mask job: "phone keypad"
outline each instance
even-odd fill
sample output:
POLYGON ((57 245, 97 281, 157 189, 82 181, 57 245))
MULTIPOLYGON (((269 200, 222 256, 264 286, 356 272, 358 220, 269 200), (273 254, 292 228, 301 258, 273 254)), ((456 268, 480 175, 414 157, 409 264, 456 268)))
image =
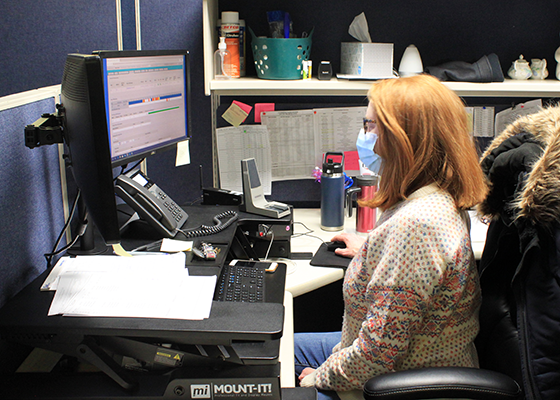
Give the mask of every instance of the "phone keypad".
POLYGON ((158 189, 157 194, 158 196, 163 202, 164 207, 170 212, 174 219, 178 222, 182 220, 184 216, 184 212, 181 207, 176 204, 175 202, 168 198, 168 195, 164 192, 158 189))
POLYGON ((176 203, 172 202, 166 202, 168 201, 164 202, 165 207, 169 210, 175 219, 175 220, 179 221, 182 219, 183 215, 183 211, 176 203))

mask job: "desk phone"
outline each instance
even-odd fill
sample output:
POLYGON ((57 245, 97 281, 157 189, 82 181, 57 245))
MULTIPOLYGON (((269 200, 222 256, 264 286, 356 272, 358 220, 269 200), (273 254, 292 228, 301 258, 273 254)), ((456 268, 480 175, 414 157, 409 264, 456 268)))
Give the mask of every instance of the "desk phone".
POLYGON ((130 205, 137 214, 155 228, 164 237, 171 238, 175 236, 180 228, 186 223, 188 216, 186 212, 179 206, 159 187, 137 168, 125 174, 119 175, 115 184, 115 193, 129 205, 130 205))

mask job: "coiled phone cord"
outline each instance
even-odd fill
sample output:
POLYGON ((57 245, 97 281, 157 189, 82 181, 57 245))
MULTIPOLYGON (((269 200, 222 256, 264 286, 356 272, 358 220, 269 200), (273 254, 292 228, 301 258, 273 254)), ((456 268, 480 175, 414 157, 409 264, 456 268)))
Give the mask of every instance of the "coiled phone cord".
POLYGON ((197 228, 190 230, 186 230, 186 231, 179 229, 177 231, 183 234, 187 238, 191 238, 215 234, 224 230, 234 223, 238 218, 237 212, 229 210, 219 214, 215 215, 213 218, 215 225, 211 226, 204 224, 197 228), (226 222, 222 222, 222 218, 223 219, 227 217, 230 217, 226 222))

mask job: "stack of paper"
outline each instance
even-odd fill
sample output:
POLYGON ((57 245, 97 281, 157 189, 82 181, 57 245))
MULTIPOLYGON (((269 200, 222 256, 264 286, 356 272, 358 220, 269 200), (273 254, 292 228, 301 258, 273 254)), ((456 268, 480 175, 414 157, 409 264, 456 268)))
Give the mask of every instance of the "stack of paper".
POLYGON ((80 256, 73 258, 62 258, 53 269, 42 286, 42 290, 56 290, 48 315, 107 317, 129 317, 182 319, 197 320, 209 317, 217 276, 189 276, 188 271, 185 267, 185 253, 170 254, 142 255, 131 257, 107 256, 80 256))

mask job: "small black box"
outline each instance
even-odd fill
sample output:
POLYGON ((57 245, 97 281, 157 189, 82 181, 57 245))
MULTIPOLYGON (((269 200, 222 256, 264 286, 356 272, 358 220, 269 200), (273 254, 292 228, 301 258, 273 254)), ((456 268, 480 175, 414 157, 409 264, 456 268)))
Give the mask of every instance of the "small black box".
POLYGON ((233 205, 238 206, 243 203, 243 194, 240 192, 236 192, 224 189, 216 188, 203 188, 203 194, 202 205, 233 205))
POLYGON ((318 68, 317 78, 320 80, 330 80, 332 77, 332 67, 329 61, 321 61, 321 62, 318 68))

